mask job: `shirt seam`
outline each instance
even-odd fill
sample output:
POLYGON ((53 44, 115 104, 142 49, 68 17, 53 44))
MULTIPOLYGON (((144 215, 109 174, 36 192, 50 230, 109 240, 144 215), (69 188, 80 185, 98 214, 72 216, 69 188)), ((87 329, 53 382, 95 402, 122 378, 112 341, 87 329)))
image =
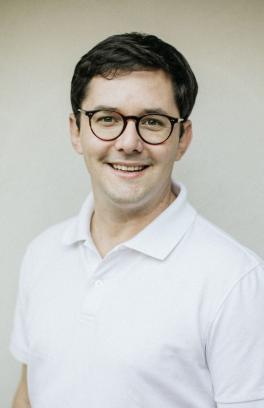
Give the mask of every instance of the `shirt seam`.
POLYGON ((209 336, 213 326, 220 312, 224 305, 232 294, 235 289, 241 282, 243 280, 250 274, 255 272, 255 270, 264 265, 262 261, 247 271, 234 282, 234 283, 224 296, 222 300, 217 308, 214 316, 212 319, 211 323, 208 324, 208 327, 206 331, 205 340, 205 346, 208 344, 209 336))

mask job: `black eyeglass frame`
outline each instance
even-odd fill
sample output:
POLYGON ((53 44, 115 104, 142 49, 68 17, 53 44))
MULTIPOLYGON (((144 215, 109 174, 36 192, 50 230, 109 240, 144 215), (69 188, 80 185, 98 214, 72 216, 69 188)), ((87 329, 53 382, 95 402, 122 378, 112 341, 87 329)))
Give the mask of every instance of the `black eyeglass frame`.
POLYGON ((135 120, 135 124, 138 136, 146 143, 152 145, 158 145, 162 144, 168 140, 168 139, 171 135, 173 130, 176 123, 182 123, 186 121, 186 119, 181 118, 177 118, 164 114, 154 113, 156 112, 152 113, 145 114, 141 116, 130 115, 126 116, 120 113, 121 112, 111 111, 112 113, 116 113, 122 117, 123 121, 123 127, 118 135, 113 138, 109 139, 104 139, 97 135, 94 131, 91 124, 91 120, 94 115, 98 112, 103 111, 102 109, 88 111, 80 108, 79 107, 78 112, 85 114, 89 119, 89 125, 92 132, 97 138, 101 140, 106 142, 115 140, 119 137, 120 137, 126 128, 129 119, 135 120), (139 128, 139 124, 142 118, 146 117, 151 115, 152 116, 160 116, 165 117, 169 119, 171 125, 171 129, 168 136, 167 137, 164 141, 157 143, 152 143, 145 140, 140 133, 139 128))

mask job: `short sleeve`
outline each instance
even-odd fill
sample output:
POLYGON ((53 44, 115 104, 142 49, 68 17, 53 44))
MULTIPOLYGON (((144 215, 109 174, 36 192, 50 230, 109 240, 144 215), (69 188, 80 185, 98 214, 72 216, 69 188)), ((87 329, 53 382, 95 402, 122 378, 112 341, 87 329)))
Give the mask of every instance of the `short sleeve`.
POLYGON ((257 408, 264 407, 264 270, 263 263, 243 276, 233 287, 226 296, 219 308, 216 316, 212 324, 208 333, 206 348, 206 353, 208 365, 213 383, 214 397, 218 408, 257 408))
POLYGON ((13 328, 11 336, 10 347, 9 347, 12 354, 16 359, 23 363, 28 364, 28 343, 27 332, 26 315, 28 296, 28 286, 27 282, 32 264, 31 254, 29 250, 27 250, 22 262, 20 273, 17 298, 16 303, 14 319, 13 328))

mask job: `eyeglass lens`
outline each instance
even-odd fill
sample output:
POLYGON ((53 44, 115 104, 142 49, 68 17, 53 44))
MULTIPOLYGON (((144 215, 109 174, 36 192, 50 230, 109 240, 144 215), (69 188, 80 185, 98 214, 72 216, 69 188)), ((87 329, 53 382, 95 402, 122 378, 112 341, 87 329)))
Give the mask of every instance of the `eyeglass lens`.
MULTIPOLYGON (((125 126, 124 118, 120 114, 116 112, 110 111, 98 111, 92 116, 91 121, 91 128, 95 135, 102 139, 106 140, 110 140, 115 138, 119 136, 122 132, 125 126)), ((144 115, 140 120, 138 124, 138 131, 143 139, 147 142, 155 144, 161 143, 167 139, 171 131, 171 123, 169 119, 165 116, 157 114, 150 114, 148 115, 144 115)))

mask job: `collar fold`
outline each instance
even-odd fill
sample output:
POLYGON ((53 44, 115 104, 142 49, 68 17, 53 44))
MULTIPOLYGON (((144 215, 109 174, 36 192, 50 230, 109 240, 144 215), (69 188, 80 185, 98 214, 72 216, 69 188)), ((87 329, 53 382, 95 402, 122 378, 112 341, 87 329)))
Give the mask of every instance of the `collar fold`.
MULTIPOLYGON (((166 258, 182 239, 193 223, 196 217, 197 213, 193 207, 187 202, 187 191, 183 184, 172 182, 173 191, 177 194, 177 198, 155 219, 141 231, 131 239, 118 245, 132 249, 157 259, 162 260, 166 258)), ((83 205, 78 216, 72 219, 71 223, 66 230, 63 237, 63 243, 66 245, 71 245, 85 240, 92 247, 94 247, 89 228, 94 206, 92 193, 90 193, 83 205)))
POLYGON ((138 251, 155 258, 163 261, 182 239, 193 223, 196 217, 197 213, 193 207, 187 202, 187 191, 182 183, 173 184, 173 190, 178 193, 177 197, 170 206, 166 209, 154 220, 134 237, 130 240, 122 244, 125 246, 138 251))

